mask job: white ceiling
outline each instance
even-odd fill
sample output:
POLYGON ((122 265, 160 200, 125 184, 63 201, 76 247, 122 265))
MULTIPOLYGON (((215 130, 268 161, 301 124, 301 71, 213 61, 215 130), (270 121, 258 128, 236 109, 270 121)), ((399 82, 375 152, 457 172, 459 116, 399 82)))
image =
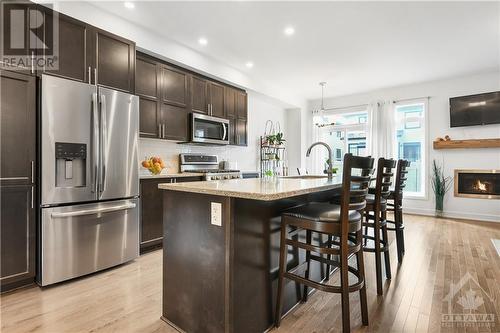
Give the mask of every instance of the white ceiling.
POLYGON ((338 96, 398 85, 420 82, 486 71, 500 66, 500 2, 336 2, 160 2, 156 1, 136 2, 133 10, 125 8, 122 2, 106 2, 94 4, 132 22, 192 48, 246 73, 250 76, 308 99, 318 98, 322 95, 318 82, 328 81, 325 96, 338 96), (290 37, 283 35, 283 29, 290 24, 295 28, 295 34, 290 37), (200 46, 197 41, 202 36, 208 39, 208 46, 200 46), (255 66, 249 70, 244 64, 250 60, 255 66))

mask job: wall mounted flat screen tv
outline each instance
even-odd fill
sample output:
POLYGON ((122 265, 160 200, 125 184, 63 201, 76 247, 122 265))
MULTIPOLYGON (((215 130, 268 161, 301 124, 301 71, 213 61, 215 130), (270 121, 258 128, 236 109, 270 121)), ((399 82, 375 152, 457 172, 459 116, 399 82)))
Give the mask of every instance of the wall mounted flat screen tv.
POLYGON ((455 127, 481 125, 492 124, 500 124, 500 91, 496 92, 487 93, 465 96, 450 98, 450 126, 455 127))

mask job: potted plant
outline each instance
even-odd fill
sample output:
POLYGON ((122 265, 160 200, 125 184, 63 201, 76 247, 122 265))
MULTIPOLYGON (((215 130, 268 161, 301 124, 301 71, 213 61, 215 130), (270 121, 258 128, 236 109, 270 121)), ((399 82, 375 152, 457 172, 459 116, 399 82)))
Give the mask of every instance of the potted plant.
POLYGON ((267 135, 266 138, 267 143, 269 146, 273 146, 275 144, 276 140, 276 135, 272 134, 271 135, 267 135))
POLYGON ((434 192, 435 198, 435 215, 442 218, 443 214, 444 198, 446 194, 451 187, 452 181, 451 177, 445 177, 443 169, 436 161, 437 160, 433 160, 432 171, 432 187, 434 192))
POLYGON ((275 135, 275 141, 278 146, 281 146, 286 140, 284 138, 284 134, 281 132, 280 132, 275 135))

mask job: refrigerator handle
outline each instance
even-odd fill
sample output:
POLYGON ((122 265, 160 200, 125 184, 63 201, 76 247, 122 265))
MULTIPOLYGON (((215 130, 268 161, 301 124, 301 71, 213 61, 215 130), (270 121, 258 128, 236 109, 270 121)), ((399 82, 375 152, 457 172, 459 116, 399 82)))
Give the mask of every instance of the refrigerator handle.
POLYGON ((92 93, 92 192, 97 193, 99 190, 98 186, 99 182, 98 177, 99 155, 99 119, 98 108, 97 93, 92 93))
POLYGON ((94 209, 87 209, 65 212, 55 212, 51 213, 51 218, 63 218, 80 216, 98 214, 106 213, 124 210, 132 209, 136 207, 136 203, 126 203, 126 204, 100 208, 94 209))
POLYGON ((100 159, 101 170, 100 177, 101 175, 100 188, 100 192, 104 191, 106 187, 106 167, 108 158, 107 157, 107 148, 106 150, 107 142, 107 124, 106 120, 107 116, 106 103, 106 96, 103 94, 100 95, 101 111, 101 138, 100 143, 101 161, 100 159))

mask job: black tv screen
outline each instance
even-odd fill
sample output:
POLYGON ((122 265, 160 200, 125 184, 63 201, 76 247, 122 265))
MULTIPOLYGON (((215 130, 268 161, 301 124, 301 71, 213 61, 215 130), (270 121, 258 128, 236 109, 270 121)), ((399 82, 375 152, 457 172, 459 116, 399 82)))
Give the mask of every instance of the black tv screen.
POLYGON ((450 98, 450 126, 455 127, 481 125, 492 124, 500 124, 500 91, 496 92, 487 93, 465 96, 450 98))

